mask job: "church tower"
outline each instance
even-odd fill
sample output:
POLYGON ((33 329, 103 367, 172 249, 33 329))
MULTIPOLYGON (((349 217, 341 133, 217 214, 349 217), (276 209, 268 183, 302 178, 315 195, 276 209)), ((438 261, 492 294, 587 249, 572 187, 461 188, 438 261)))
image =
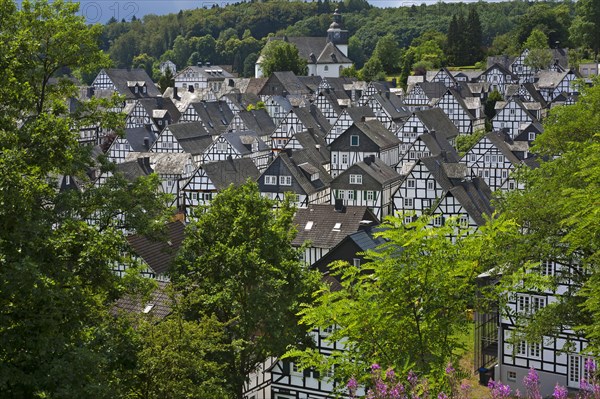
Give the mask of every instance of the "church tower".
POLYGON ((342 18, 339 9, 335 9, 333 16, 333 21, 327 31, 327 41, 332 43, 336 45, 343 54, 347 57, 348 55, 348 45, 349 35, 347 30, 342 30, 342 18))

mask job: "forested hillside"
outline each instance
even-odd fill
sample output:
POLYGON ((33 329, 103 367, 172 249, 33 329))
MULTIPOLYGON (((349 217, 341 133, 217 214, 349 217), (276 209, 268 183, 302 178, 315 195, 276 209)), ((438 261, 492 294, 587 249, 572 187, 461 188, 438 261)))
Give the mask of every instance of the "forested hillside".
POLYGON ((323 36, 331 22, 331 15, 337 7, 342 14, 344 28, 350 30, 349 55, 359 69, 372 56, 381 37, 392 38, 387 56, 397 60, 386 72, 398 72, 410 46, 417 48, 420 60, 435 59, 434 65, 466 65, 452 56, 451 43, 457 40, 456 34, 473 38, 469 29, 474 30, 481 50, 478 61, 482 61, 485 55, 517 54, 533 29, 538 28, 546 34, 549 47, 573 47, 580 44, 571 42, 569 29, 576 12, 574 2, 539 2, 533 3, 518 1, 495 3, 480 2, 475 4, 437 4, 384 9, 370 6, 366 1, 355 0, 339 3, 319 2, 276 1, 243 3, 208 9, 190 10, 164 16, 147 15, 143 18, 120 22, 113 19, 103 28, 102 47, 108 51, 116 67, 143 67, 156 76, 159 62, 170 58, 179 68, 199 62, 233 65, 234 71, 246 75, 251 74, 255 60, 268 35, 309 36, 323 36), (451 29, 453 18, 460 29, 456 32, 451 29))

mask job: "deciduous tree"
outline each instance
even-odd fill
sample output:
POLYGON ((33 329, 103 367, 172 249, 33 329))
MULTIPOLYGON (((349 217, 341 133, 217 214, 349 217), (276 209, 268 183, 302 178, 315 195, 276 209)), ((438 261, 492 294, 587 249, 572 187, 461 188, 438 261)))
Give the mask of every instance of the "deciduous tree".
POLYGON ((307 71, 307 61, 301 58, 295 45, 291 43, 279 40, 272 40, 264 48, 261 55, 262 59, 261 64, 262 71, 264 76, 270 76, 273 72, 282 71, 291 71, 298 75, 306 75, 307 71))

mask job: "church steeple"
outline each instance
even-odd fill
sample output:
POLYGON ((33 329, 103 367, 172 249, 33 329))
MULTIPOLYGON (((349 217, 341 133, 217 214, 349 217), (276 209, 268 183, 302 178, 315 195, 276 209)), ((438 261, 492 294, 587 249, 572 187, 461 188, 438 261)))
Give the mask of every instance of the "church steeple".
POLYGON ((327 31, 327 41, 334 43, 347 57, 348 43, 349 35, 347 30, 342 30, 342 17, 338 9, 335 9, 333 16, 333 21, 329 27, 327 31))

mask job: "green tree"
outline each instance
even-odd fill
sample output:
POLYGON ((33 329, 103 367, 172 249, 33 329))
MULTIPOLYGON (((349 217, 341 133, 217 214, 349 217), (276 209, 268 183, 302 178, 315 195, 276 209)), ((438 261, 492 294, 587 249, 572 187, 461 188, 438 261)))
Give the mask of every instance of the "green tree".
POLYGON ((361 70, 359 75, 361 79, 369 82, 372 81, 384 80, 386 75, 381 61, 378 56, 372 56, 365 64, 361 70))
POLYGON ((391 74, 397 71, 400 65, 400 50, 398 47, 398 42, 394 35, 389 33, 379 39, 375 48, 374 54, 380 61, 384 70, 387 74, 391 74))
POLYGON ((133 58, 132 63, 133 68, 137 68, 144 69, 148 74, 148 76, 153 77, 153 64, 155 63, 156 59, 152 57, 145 53, 143 53, 133 58))
POLYGON ((281 40, 274 40, 267 43, 262 52, 261 68, 264 76, 270 76, 273 72, 282 71, 291 71, 298 75, 306 75, 307 71, 307 61, 301 58, 295 45, 281 40))
POLYGON ((600 50, 600 1, 596 0, 583 0, 576 3, 576 16, 570 27, 570 36, 572 41, 582 46, 585 46, 591 48, 594 54, 594 59, 598 61, 598 54, 600 50))
POLYGON ((158 85, 162 93, 164 93, 167 88, 170 87, 174 87, 175 82, 174 81, 174 76, 170 68, 166 68, 165 73, 160 76, 158 83, 158 85))
POLYGON ((477 10, 475 6, 471 6, 466 20, 466 24, 464 34, 465 45, 467 50, 467 53, 465 59, 467 65, 472 65, 483 59, 482 42, 482 27, 477 10))
POLYGON ((543 336, 556 336, 566 328, 574 328, 583 336, 590 340, 590 349, 595 352, 600 348, 599 331, 600 319, 598 283, 600 251, 600 228, 598 223, 600 194, 599 152, 600 148, 600 86, 597 79, 592 87, 580 86, 581 94, 577 104, 552 109, 544 124, 545 132, 536 139, 534 150, 541 158, 541 166, 524 174, 525 190, 514 192, 502 199, 498 204, 503 213, 501 217, 515 221, 517 226, 527 226, 525 233, 518 230, 508 237, 498 236, 495 253, 499 255, 498 262, 503 278, 501 287, 504 292, 547 289, 552 290, 557 284, 569 282, 574 289, 567 290, 563 295, 527 320, 520 319, 518 323, 530 341, 540 341, 543 336), (540 263, 549 260, 565 265, 551 277, 537 278, 540 263))
POLYGON ((440 228, 429 227, 431 218, 424 216, 409 224, 404 224, 404 217, 387 217, 378 236, 385 238, 385 243, 365 253, 366 263, 358 266, 339 261, 330 266, 341 283, 341 290, 326 283, 314 296, 316 301, 302 310, 302 322, 308 328, 326 328, 335 325, 335 330, 327 339, 331 341, 343 340, 346 351, 324 358, 314 350, 291 350, 286 356, 297 358, 301 365, 325 370, 335 365, 337 378, 343 381, 354 375, 369 378, 366 374, 370 364, 375 363, 393 367, 399 374, 410 369, 428 375, 439 375, 461 345, 457 337, 468 328, 469 322, 465 313, 473 298, 474 280, 479 272, 478 258, 480 241, 477 235, 465 236, 466 232, 450 221, 440 228))
POLYGON ((503 100, 502 96, 497 90, 493 90, 488 96, 488 97, 485 102, 484 107, 484 112, 486 116, 486 118, 490 121, 495 115, 495 108, 496 102, 501 101, 503 100))
POLYGON ((523 47, 529 51, 524 61, 526 65, 537 70, 548 68, 552 61, 552 53, 548 46, 548 38, 543 31, 534 28, 523 47))
POLYGON ((227 388, 233 397, 240 398, 247 374, 270 356, 282 355, 288 345, 304 341, 306 337, 306 330, 298 326, 299 303, 309 300, 315 281, 315 275, 300 264, 298 252, 290 246, 295 230, 292 223, 294 210, 289 197, 274 211, 272 201, 261 196, 255 183, 249 182, 238 188, 231 187, 219 193, 210 206, 197 214, 197 220, 190 223, 177 266, 172 274, 178 293, 190 304, 184 310, 187 318, 191 320, 214 316, 219 322, 226 323, 224 342, 230 347, 219 359, 225 366, 225 371, 228 377, 227 388))

